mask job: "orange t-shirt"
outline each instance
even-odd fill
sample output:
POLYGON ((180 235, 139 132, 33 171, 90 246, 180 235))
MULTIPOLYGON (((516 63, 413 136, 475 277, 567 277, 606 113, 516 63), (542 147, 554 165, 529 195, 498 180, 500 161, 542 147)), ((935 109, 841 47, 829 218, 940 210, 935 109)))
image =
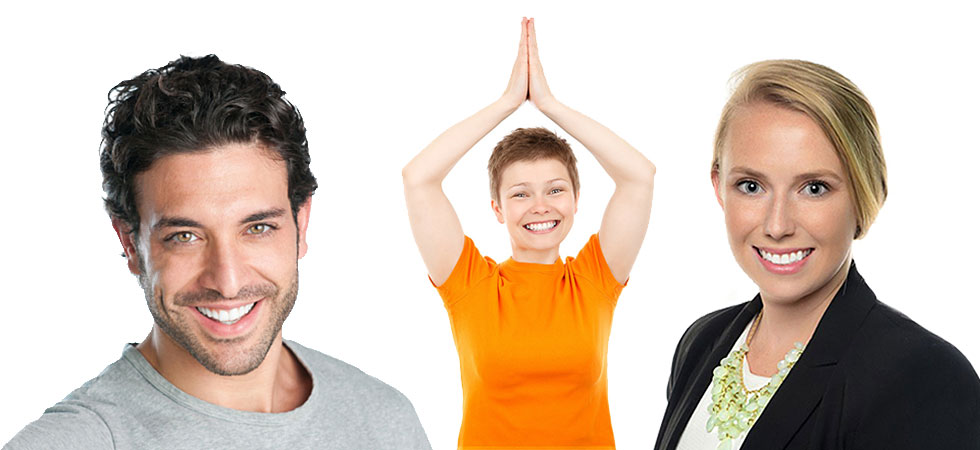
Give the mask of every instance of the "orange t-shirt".
POLYGON ((612 449, 614 442, 608 406, 606 369, 608 340, 614 308, 622 288, 610 271, 601 250, 597 236, 593 235, 577 257, 548 264, 522 263, 509 259, 501 264, 481 255, 470 238, 466 238, 460 257, 447 281, 437 288, 445 303, 459 356, 463 394, 463 418, 458 442, 459 448, 569 448, 612 449))

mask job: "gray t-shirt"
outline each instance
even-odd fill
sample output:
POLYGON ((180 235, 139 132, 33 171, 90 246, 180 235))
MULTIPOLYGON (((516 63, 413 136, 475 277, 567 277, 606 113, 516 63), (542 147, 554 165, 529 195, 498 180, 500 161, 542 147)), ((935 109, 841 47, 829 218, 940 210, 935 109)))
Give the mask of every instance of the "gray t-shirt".
POLYGON ((345 363, 292 342, 284 341, 312 375, 314 388, 306 402, 294 410, 282 413, 260 413, 235 410, 211 404, 183 392, 161 376, 133 345, 127 345, 121 358, 63 400, 45 411, 41 417, 18 433, 3 449, 226 449, 431 449, 425 433, 409 400, 397 390, 345 363))

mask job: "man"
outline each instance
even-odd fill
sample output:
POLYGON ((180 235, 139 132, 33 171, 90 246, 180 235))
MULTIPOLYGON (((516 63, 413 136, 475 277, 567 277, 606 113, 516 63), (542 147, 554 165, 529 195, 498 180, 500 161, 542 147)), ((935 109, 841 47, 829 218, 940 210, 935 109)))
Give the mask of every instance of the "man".
POLYGON ((411 403, 398 391, 342 362, 283 339, 281 328, 296 299, 298 284, 297 260, 305 255, 311 197, 318 184, 309 168, 310 160, 304 124, 298 110, 283 98, 284 92, 267 75, 250 68, 227 64, 212 55, 201 58, 183 57, 159 69, 150 70, 113 88, 104 127, 101 160, 106 206, 132 273, 138 278, 155 324, 143 343, 126 346, 122 358, 49 410, 19 433, 4 449, 53 448, 206 448, 429 449, 429 445, 411 403))

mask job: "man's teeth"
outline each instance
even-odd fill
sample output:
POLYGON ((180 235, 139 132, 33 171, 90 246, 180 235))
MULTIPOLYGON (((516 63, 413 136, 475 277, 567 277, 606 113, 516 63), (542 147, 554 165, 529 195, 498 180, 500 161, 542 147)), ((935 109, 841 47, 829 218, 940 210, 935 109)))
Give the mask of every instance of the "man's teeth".
POLYGON ((195 307, 202 314, 212 319, 228 325, 234 324, 250 311, 256 304, 252 303, 228 310, 220 309, 213 309, 202 307, 195 307))
POLYGON ((535 223, 531 223, 524 225, 524 229, 525 228, 532 231, 542 231, 553 228, 559 223, 556 219, 555 221, 541 222, 535 223))
POLYGON ((812 249, 800 250, 800 251, 783 254, 775 254, 759 249, 760 255, 766 260, 774 264, 781 265, 790 264, 801 260, 808 256, 812 251, 812 249))

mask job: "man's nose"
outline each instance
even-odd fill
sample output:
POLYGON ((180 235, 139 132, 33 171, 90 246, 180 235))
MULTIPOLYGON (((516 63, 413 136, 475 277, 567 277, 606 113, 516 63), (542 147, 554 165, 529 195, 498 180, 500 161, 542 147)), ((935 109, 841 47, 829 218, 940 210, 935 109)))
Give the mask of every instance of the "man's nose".
POLYGON ((212 241, 207 251, 205 267, 200 280, 201 286, 219 293, 226 298, 235 298, 247 281, 247 268, 239 248, 235 243, 229 242, 212 241))

